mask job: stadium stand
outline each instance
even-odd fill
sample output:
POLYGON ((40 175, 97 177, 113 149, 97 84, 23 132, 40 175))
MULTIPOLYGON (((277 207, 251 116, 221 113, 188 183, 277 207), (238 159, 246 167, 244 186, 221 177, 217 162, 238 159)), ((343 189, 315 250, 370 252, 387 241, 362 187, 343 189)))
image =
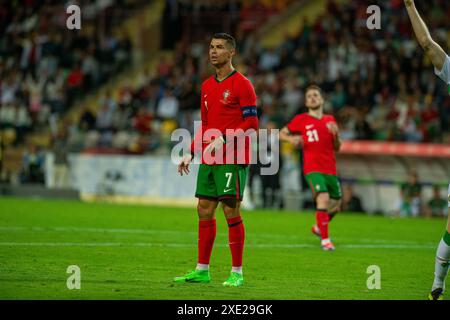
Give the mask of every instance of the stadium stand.
MULTIPOLYGON (((165 5, 158 30, 151 31, 156 35, 161 34, 161 51, 152 54, 151 63, 142 64, 133 75, 133 81, 127 76, 120 77, 120 71, 128 69, 135 47, 125 31, 120 37, 111 31, 111 26, 123 19, 120 8, 124 2, 110 1, 111 5, 101 11, 90 10, 86 30, 80 33, 54 32, 31 32, 41 25, 61 24, 65 15, 63 10, 53 15, 58 5, 40 7, 41 2, 29 1, 34 9, 18 9, 11 6, 0 9, 0 16, 19 17, 1 21, 5 35, 0 42, 1 99, 0 114, 5 146, 23 147, 25 133, 48 127, 53 128, 50 151, 165 155, 171 150, 170 135, 174 128, 182 127, 193 131, 192 122, 199 119, 199 91, 201 82, 213 72, 206 57, 210 33, 224 30, 235 34, 239 45, 235 66, 253 81, 259 98, 259 115, 261 128, 273 123, 280 128, 296 113, 302 111, 303 90, 308 83, 315 83, 323 87, 327 100, 326 110, 335 115, 340 124, 342 137, 347 140, 364 140, 449 143, 450 99, 446 88, 434 75, 430 64, 414 39, 401 1, 329 0, 318 10, 312 1, 267 0, 253 1, 162 1, 165 5), (285 37, 274 46, 262 46, 267 43, 264 33, 272 18, 278 19, 277 28, 283 27, 283 19, 299 11, 315 19, 302 19, 298 30, 292 30, 290 24, 285 24, 285 37), (366 7, 377 3, 382 9, 382 29, 374 31, 366 28, 366 7), (124 81, 107 88, 102 84, 112 75, 124 81), (92 92, 93 103, 77 98, 80 93, 92 92), (65 117, 66 112, 75 110, 76 117, 65 117), (13 32, 19 32, 20 37, 12 36, 13 32), (97 41, 100 32, 104 41, 97 41)), ((436 0, 437 7, 421 2, 420 9, 427 21, 432 21, 430 30, 446 51, 449 46, 449 35, 443 27, 450 6, 445 0, 436 0)), ((138 9, 144 1, 124 1, 138 9)), ((85 1, 88 6, 96 1, 85 1)), ((129 15, 136 11, 128 10, 129 15)))
MULTIPOLYGON (((316 82, 326 91, 328 100, 327 111, 335 114, 341 125, 343 138, 349 140, 376 140, 445 143, 449 141, 450 101, 445 86, 438 81, 422 51, 415 43, 407 25, 407 17, 395 1, 383 5, 383 19, 390 22, 389 27, 378 32, 371 32, 364 28, 358 28, 365 20, 361 15, 368 1, 352 1, 338 6, 329 0, 326 12, 310 24, 305 24, 297 35, 286 39, 278 48, 262 48, 254 34, 248 33, 239 43, 240 55, 237 59, 237 67, 251 78, 255 85, 259 98, 260 119, 263 126, 273 120, 281 127, 295 113, 299 111, 303 96, 302 90, 307 83, 316 82), (336 26, 342 26, 345 32, 336 32, 336 26)), ((170 129, 178 126, 192 128, 192 120, 198 119, 198 106, 199 84, 211 73, 205 56, 207 41, 204 37, 190 37, 200 40, 178 41, 170 58, 160 59, 155 70, 142 71, 137 87, 124 86, 119 88, 114 98, 110 95, 99 100, 100 112, 88 116, 97 119, 89 126, 96 132, 87 134, 83 126, 76 126, 87 135, 87 146, 117 147, 128 150, 121 142, 129 141, 128 149, 137 153, 156 152, 170 129)), ((439 28, 443 13, 427 11, 427 4, 423 9, 428 20, 435 21, 433 32, 441 36, 440 40, 445 47, 446 42, 439 28)), ((442 7, 449 6, 442 0, 442 7)))

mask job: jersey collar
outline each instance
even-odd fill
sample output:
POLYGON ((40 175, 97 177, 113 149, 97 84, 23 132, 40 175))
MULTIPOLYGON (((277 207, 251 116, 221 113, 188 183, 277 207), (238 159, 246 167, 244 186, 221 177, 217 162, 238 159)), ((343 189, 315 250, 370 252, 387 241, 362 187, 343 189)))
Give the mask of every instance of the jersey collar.
POLYGON ((322 117, 318 118, 310 114, 308 113, 310 112, 305 113, 310 117, 317 120, 322 120, 324 116, 323 112, 322 114, 322 117))
POLYGON ((217 75, 214 76, 214 80, 215 79, 217 83, 220 83, 224 81, 230 77, 238 71, 235 68, 231 73, 222 80, 219 81, 217 78, 217 75))

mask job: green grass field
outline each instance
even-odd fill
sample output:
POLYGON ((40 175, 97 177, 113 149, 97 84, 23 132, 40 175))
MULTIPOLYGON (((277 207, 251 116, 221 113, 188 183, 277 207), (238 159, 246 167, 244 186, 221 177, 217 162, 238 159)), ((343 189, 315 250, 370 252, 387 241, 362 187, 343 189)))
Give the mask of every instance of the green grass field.
POLYGON ((337 248, 336 252, 323 252, 319 246, 319 240, 309 232, 315 218, 312 213, 304 213, 264 211, 243 212, 246 231, 244 266, 245 286, 237 288, 224 288, 221 284, 229 274, 231 259, 228 247, 228 232, 222 212, 217 215, 218 231, 211 261, 211 284, 180 284, 171 282, 174 276, 181 275, 196 265, 197 220, 195 210, 175 208, 81 203, 82 202, 0 198, 0 299, 265 299, 425 299, 432 284, 436 246, 445 229, 445 220, 393 219, 355 215, 343 213, 332 222, 331 234, 337 248), (78 265, 81 270, 81 290, 69 290, 66 286, 68 265, 78 265), (381 290, 369 290, 365 284, 369 275, 366 271, 369 265, 378 265, 381 270, 381 290))

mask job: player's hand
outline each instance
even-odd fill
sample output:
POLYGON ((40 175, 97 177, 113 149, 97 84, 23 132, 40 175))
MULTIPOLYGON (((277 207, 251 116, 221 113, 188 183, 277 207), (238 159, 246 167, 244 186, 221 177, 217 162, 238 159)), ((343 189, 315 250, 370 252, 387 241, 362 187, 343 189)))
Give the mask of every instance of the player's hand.
POLYGON ((189 164, 191 163, 193 156, 190 154, 187 155, 184 155, 179 165, 178 166, 178 171, 181 176, 182 176, 184 172, 186 175, 189 174, 190 170, 189 169, 189 164))
POLYGON ((207 141, 204 142, 209 144, 208 145, 205 149, 203 153, 204 155, 212 152, 212 150, 218 151, 219 150, 220 150, 225 142, 225 141, 221 135, 219 138, 213 140, 207 141))
POLYGON ((298 135, 294 135, 290 136, 290 143, 296 147, 303 147, 304 143, 302 136, 298 135))
POLYGON ((336 123, 332 122, 328 122, 330 123, 327 123, 327 127, 329 131, 333 136, 333 137, 337 137, 339 133, 339 129, 336 123))

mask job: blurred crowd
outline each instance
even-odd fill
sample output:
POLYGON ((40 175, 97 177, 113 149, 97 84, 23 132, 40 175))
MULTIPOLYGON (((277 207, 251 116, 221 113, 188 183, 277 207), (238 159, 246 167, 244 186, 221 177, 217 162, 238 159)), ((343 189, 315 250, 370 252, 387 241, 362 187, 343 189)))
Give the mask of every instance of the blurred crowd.
MULTIPOLYGON (((230 27, 237 39, 238 52, 233 65, 253 82, 258 96, 258 108, 261 127, 273 126, 279 129, 297 113, 303 111, 303 89, 312 82, 322 87, 326 100, 325 111, 334 114, 339 121, 342 138, 397 141, 450 143, 450 99, 446 86, 434 75, 432 66, 417 43, 402 1, 350 0, 344 5, 328 0, 326 12, 313 21, 304 20, 298 33, 292 35, 288 29, 284 40, 277 48, 262 48, 258 26, 293 2, 287 0, 209 1, 167 0, 162 25, 166 30, 160 47, 173 49, 172 54, 160 58, 155 69, 142 69, 136 85, 126 85, 102 95, 94 108, 84 106, 78 121, 64 120, 53 139, 62 150, 79 151, 91 148, 141 154, 146 153, 168 152, 171 146, 170 133, 178 126, 193 131, 193 121, 199 119, 200 84, 214 72, 207 59, 211 31, 223 31, 224 25, 215 25, 205 17, 212 11, 220 11, 224 17, 221 21, 239 21, 230 27), (381 6, 381 30, 370 30, 366 27, 367 7, 374 4, 381 6), (180 32, 169 32, 170 27, 180 32)), ((130 62, 132 46, 125 33, 120 36, 113 33, 109 19, 97 25, 108 9, 120 18, 120 7, 125 1, 80 1, 86 5, 95 4, 88 12, 93 28, 83 28, 81 32, 69 32, 64 28, 66 15, 57 1, 29 1, 27 6, 14 6, 12 2, 0 8, 0 24, 0 122, 3 127, 14 127, 19 135, 33 128, 52 123, 51 119, 66 111, 80 94, 96 88, 112 75, 116 74, 130 62)), ((450 13, 450 2, 443 0, 434 0, 416 4, 435 39, 448 53, 450 28, 446 19, 450 13)))
MULTIPOLYGON (((434 74, 432 66, 416 42, 402 1, 350 1, 343 6, 329 0, 325 14, 313 21, 304 21, 303 27, 298 34, 288 35, 279 47, 266 49, 260 46, 260 36, 256 33, 236 33, 239 46, 235 66, 250 78, 254 85, 259 99, 258 105, 261 128, 272 122, 280 129, 295 113, 303 111, 303 90, 308 83, 317 83, 323 88, 326 98, 326 111, 335 115, 340 125, 342 138, 397 141, 449 143, 450 99, 446 87, 434 74), (381 31, 366 29, 367 5, 377 3, 382 9, 381 31)), ((209 66, 207 55, 210 34, 206 32, 199 41, 179 41, 175 44, 172 57, 160 59, 155 70, 143 70, 137 87, 124 86, 115 93, 108 93, 98 101, 99 113, 84 109, 79 123, 67 127, 72 128, 79 148, 99 146, 117 148, 136 153, 155 152, 168 143, 171 130, 180 126, 193 131, 193 120, 199 120, 199 89, 202 81, 212 74, 214 70, 209 66)), ((450 3, 441 0, 417 4, 436 40, 447 50, 450 27, 446 21, 450 8, 450 3)))
POLYGON ((82 26, 81 30, 67 30, 66 21, 68 16, 64 2, 53 0, 28 0, 26 1, 2 1, 0 11, 0 129, 9 129, 8 134, 14 136, 15 144, 21 144, 25 133, 56 123, 62 114, 71 107, 80 96, 96 89, 109 78, 130 64, 132 45, 126 34, 117 35, 113 31, 113 23, 123 17, 119 10, 124 1, 96 0, 73 1, 69 4, 77 4, 84 8, 81 12, 82 26))
POLYGON ((174 49, 175 44, 179 41, 192 41, 201 40, 205 33, 205 30, 213 30, 216 32, 227 30, 227 32, 238 37, 244 34, 256 31, 261 25, 272 17, 286 9, 291 4, 296 0, 167 0, 163 15, 162 30, 164 37, 162 40, 162 49, 174 49))

